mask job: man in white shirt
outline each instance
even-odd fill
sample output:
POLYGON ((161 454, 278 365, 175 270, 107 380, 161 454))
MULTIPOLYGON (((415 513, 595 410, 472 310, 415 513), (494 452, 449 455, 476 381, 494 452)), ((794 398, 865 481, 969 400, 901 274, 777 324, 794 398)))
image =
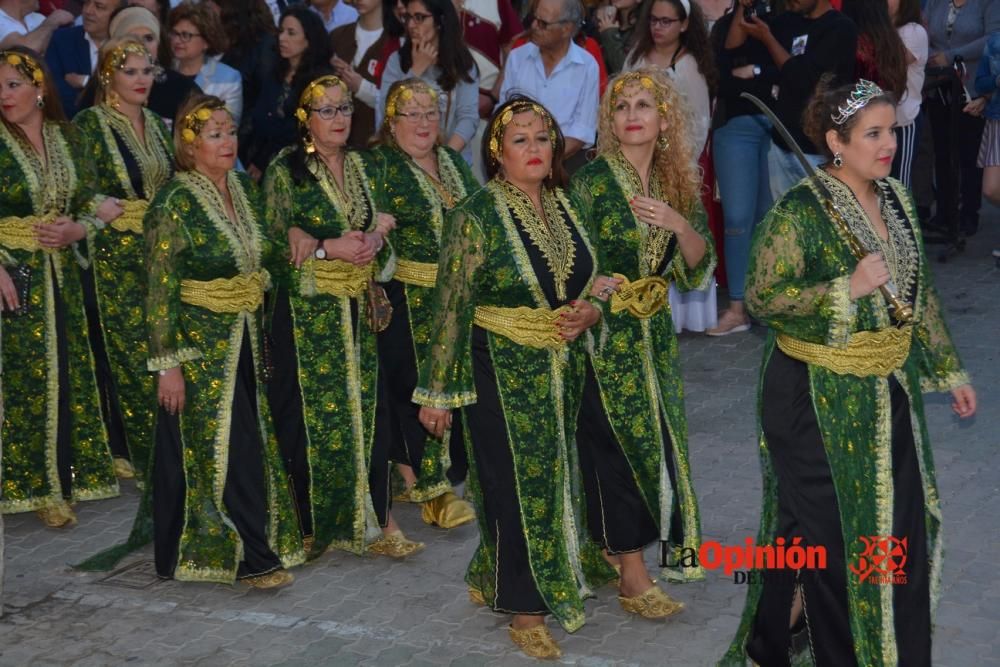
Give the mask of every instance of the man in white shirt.
POLYGON ((566 144, 565 157, 570 157, 593 144, 595 140, 599 94, 599 70, 595 59, 572 41, 581 24, 583 12, 580 0, 537 0, 532 13, 534 18, 529 27, 531 42, 514 49, 510 54, 504 69, 504 78, 499 96, 501 104, 515 94, 527 95, 544 105, 557 121, 564 135, 566 144))
POLYGON ((313 11, 319 15, 324 23, 327 33, 331 32, 338 27, 358 21, 358 13, 356 9, 344 3, 343 0, 311 0, 309 4, 313 11))
POLYGON ((43 54, 55 29, 73 22, 73 15, 63 9, 55 10, 48 18, 38 12, 38 0, 0 0, 0 49, 17 45, 28 47, 43 54))

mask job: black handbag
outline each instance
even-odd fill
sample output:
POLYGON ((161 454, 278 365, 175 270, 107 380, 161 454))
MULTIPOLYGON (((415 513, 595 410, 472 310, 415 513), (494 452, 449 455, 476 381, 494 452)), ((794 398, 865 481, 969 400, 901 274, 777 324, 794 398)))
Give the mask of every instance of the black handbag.
POLYGON ((29 266, 25 264, 20 264, 6 269, 13 282, 19 303, 18 308, 11 310, 7 309, 5 305, 1 313, 5 317, 21 317, 27 315, 30 310, 29 300, 31 283, 31 270, 29 266))

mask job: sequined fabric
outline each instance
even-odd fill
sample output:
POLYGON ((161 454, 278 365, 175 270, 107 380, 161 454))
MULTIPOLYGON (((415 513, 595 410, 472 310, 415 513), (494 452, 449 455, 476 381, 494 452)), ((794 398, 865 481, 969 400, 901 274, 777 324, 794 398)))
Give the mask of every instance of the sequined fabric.
MULTIPOLYGON (((814 343, 843 346, 854 332, 879 330, 892 325, 886 304, 879 291, 851 302, 849 298, 849 278, 857 263, 807 181, 790 190, 770 211, 755 233, 746 285, 746 305, 754 317, 771 327, 765 347, 763 369, 774 351, 777 333, 814 343)), ((859 536, 892 535, 893 500, 890 414, 888 378, 840 375, 817 365, 808 365, 813 406, 837 493, 847 564, 858 563, 864 548, 859 536)), ((891 244, 908 254, 907 236, 912 236, 915 266, 892 266, 896 276, 915 275, 910 293, 914 300, 915 322, 912 345, 904 366, 893 374, 908 395, 924 493, 932 607, 939 594, 942 553, 940 533, 941 511, 920 388, 946 391, 968 381, 945 324, 940 303, 929 274, 913 200, 899 181, 888 179, 877 184, 884 196, 889 197, 901 224, 887 220, 891 244)), ((849 617, 857 663, 882 667, 896 664, 896 642, 893 622, 892 587, 861 583, 855 574, 847 572, 849 617)), ((758 544, 772 544, 778 521, 777 488, 765 437, 759 437, 764 495, 758 544)), ((744 648, 760 599, 762 583, 750 583, 744 615, 737 635, 721 665, 745 664, 744 648)), ((833 192, 841 211, 855 206, 838 187, 833 192)))
MULTIPOLYGON (((54 252, 0 245, 0 260, 6 266, 27 265, 31 272, 28 315, 5 319, 2 350, 5 392, 5 410, 2 429, 4 447, 0 509, 4 513, 32 511, 63 501, 56 456, 58 402, 60 395, 68 395, 70 403, 73 486, 72 493, 76 501, 115 497, 119 491, 100 411, 93 361, 87 336, 78 262, 87 262, 86 241, 54 252), (65 335, 68 351, 69 386, 59 386, 55 291, 58 287, 65 313, 65 335)), ((76 128, 45 122, 43 136, 47 160, 44 164, 28 143, 0 124, 0 217, 68 215, 85 226, 91 240, 99 225, 93 215, 94 176, 76 128)))
MULTIPOLYGON (((237 367, 245 330, 250 332, 255 369, 260 370, 261 309, 221 314, 180 301, 180 282, 185 279, 203 281, 251 274, 284 261, 274 255, 276 248, 264 231, 260 198, 248 176, 229 172, 228 185, 237 219, 229 220, 215 184, 196 172, 181 172, 158 192, 144 220, 149 291, 146 306, 151 371, 181 365, 185 380, 186 404, 180 420, 186 488, 183 529, 180 539, 175 577, 180 580, 234 582, 242 550, 239 536, 226 514, 223 497, 229 450, 229 434, 237 367)), ((267 402, 261 399, 258 382, 257 410, 259 415, 268 511, 266 522, 269 545, 286 568, 304 561, 301 537, 270 420, 267 402)))

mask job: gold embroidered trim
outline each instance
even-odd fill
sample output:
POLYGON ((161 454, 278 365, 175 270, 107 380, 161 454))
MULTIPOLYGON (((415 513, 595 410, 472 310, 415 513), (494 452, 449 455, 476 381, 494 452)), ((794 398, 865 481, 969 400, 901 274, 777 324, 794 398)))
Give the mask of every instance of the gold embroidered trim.
MULTIPOLYGON (((33 252, 43 249, 38 243, 34 228, 37 224, 51 224, 54 220, 54 215, 38 216, 31 215, 22 217, 12 216, 0 218, 0 245, 10 249, 22 250, 33 252)), ((56 249, 43 248, 46 252, 56 252, 56 249)))
POLYGON ((398 259, 394 278, 404 283, 424 287, 434 287, 436 283, 437 273, 438 268, 437 264, 398 259))
MULTIPOLYGON (((640 245, 639 252, 640 270, 643 276, 654 274, 662 261, 674 232, 641 222, 632 211, 631 215, 640 234, 640 245)), ((637 170, 620 152, 604 157, 614 177, 627 200, 645 195, 647 191, 637 170)), ((649 197, 666 202, 668 198, 663 194, 660 179, 650 178, 649 197)))
POLYGON ((135 200, 127 200, 122 202, 123 213, 109 224, 112 229, 121 232, 130 232, 136 234, 143 234, 143 219, 149 205, 148 201, 141 199, 135 200))
POLYGON ((560 315, 570 309, 564 306, 554 310, 545 308, 533 308, 526 306, 510 308, 486 306, 476 306, 474 317, 474 323, 482 328, 507 338, 520 345, 541 349, 559 349, 566 346, 566 341, 561 336, 557 326, 560 315))
POLYGON ((417 387, 414 391, 412 401, 417 404, 435 408, 450 409, 461 407, 472 404, 477 403, 477 395, 475 391, 469 391, 454 393, 448 393, 436 392, 417 387))
POLYGON ((312 276, 315 286, 316 292, 335 296, 356 298, 362 294, 373 274, 374 268, 370 263, 364 266, 359 266, 339 260, 320 260, 308 259, 303 266, 303 276, 312 276))
POLYGON ((344 156, 343 171, 343 189, 339 186, 325 162, 317 157, 309 161, 307 167, 314 176, 321 189, 328 199, 344 218, 347 223, 347 230, 363 230, 367 226, 368 218, 371 217, 369 208, 371 199, 370 194, 365 186, 364 171, 359 156, 355 153, 349 153, 344 156))
POLYGON ((167 370, 179 366, 183 363, 199 359, 203 356, 198 349, 191 347, 179 348, 176 352, 170 354, 152 358, 147 360, 147 369, 151 372, 162 370, 167 370))
POLYGON ((144 196, 150 198, 170 179, 172 160, 168 141, 161 131, 161 127, 155 114, 147 109, 143 109, 145 143, 139 139, 130 120, 115 109, 103 104, 94 108, 104 131, 104 140, 114 161, 114 166, 120 182, 130 199, 144 196), (118 149, 115 133, 120 137, 138 166, 144 192, 135 192, 122 155, 118 149))
POLYGON ((270 282, 269 275, 265 269, 245 275, 241 274, 230 278, 222 278, 206 281, 183 279, 180 284, 180 297, 182 302, 219 313, 253 312, 262 305, 264 293, 270 282))
POLYGON ((610 310, 613 315, 625 310, 637 318, 645 319, 653 316, 666 305, 669 289, 667 282, 659 276, 649 276, 632 281, 622 274, 616 272, 613 276, 622 280, 618 290, 612 293, 610 301, 610 310))
POLYGON ((952 371, 942 377, 936 378, 921 378, 920 383, 920 388, 922 393, 939 392, 948 392, 958 387, 971 382, 969 374, 962 369, 961 371, 952 371))
POLYGON ((467 195, 461 174, 452 162, 447 151, 441 146, 437 150, 437 162, 440 179, 436 179, 418 165, 407 155, 401 152, 406 160, 407 165, 413 174, 422 193, 430 205, 431 213, 430 225, 435 237, 439 242, 445 212, 467 195))
POLYGON ((531 241, 540 251, 553 275, 558 299, 563 300, 567 299, 566 284, 573 269, 576 249, 569 226, 565 224, 556 196, 550 190, 543 188, 541 194, 543 216, 539 214, 529 197, 520 189, 506 181, 496 181, 502 193, 502 201, 514 212, 531 241))
POLYGON ((790 357, 806 363, 820 366, 841 375, 852 375, 860 377, 876 376, 885 377, 902 367, 908 357, 912 341, 912 327, 895 328, 891 327, 876 331, 863 331, 852 334, 845 348, 838 348, 797 339, 785 334, 777 334, 777 346, 790 357))
POLYGON ((260 233, 254 210, 235 170, 229 172, 227 179, 228 192, 231 198, 236 219, 229 219, 222 194, 210 179, 194 170, 179 173, 176 177, 189 189, 212 223, 229 240, 234 259, 241 272, 250 273, 259 269, 261 265, 260 251, 261 247, 260 233))

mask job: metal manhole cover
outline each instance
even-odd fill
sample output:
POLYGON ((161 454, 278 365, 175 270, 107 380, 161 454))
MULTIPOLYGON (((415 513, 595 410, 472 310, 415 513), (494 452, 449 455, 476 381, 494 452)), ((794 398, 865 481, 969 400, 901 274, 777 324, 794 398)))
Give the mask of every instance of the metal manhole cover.
POLYGON ((146 589, 162 580, 156 575, 154 560, 143 560, 128 565, 113 572, 96 582, 100 584, 133 589, 146 589))

